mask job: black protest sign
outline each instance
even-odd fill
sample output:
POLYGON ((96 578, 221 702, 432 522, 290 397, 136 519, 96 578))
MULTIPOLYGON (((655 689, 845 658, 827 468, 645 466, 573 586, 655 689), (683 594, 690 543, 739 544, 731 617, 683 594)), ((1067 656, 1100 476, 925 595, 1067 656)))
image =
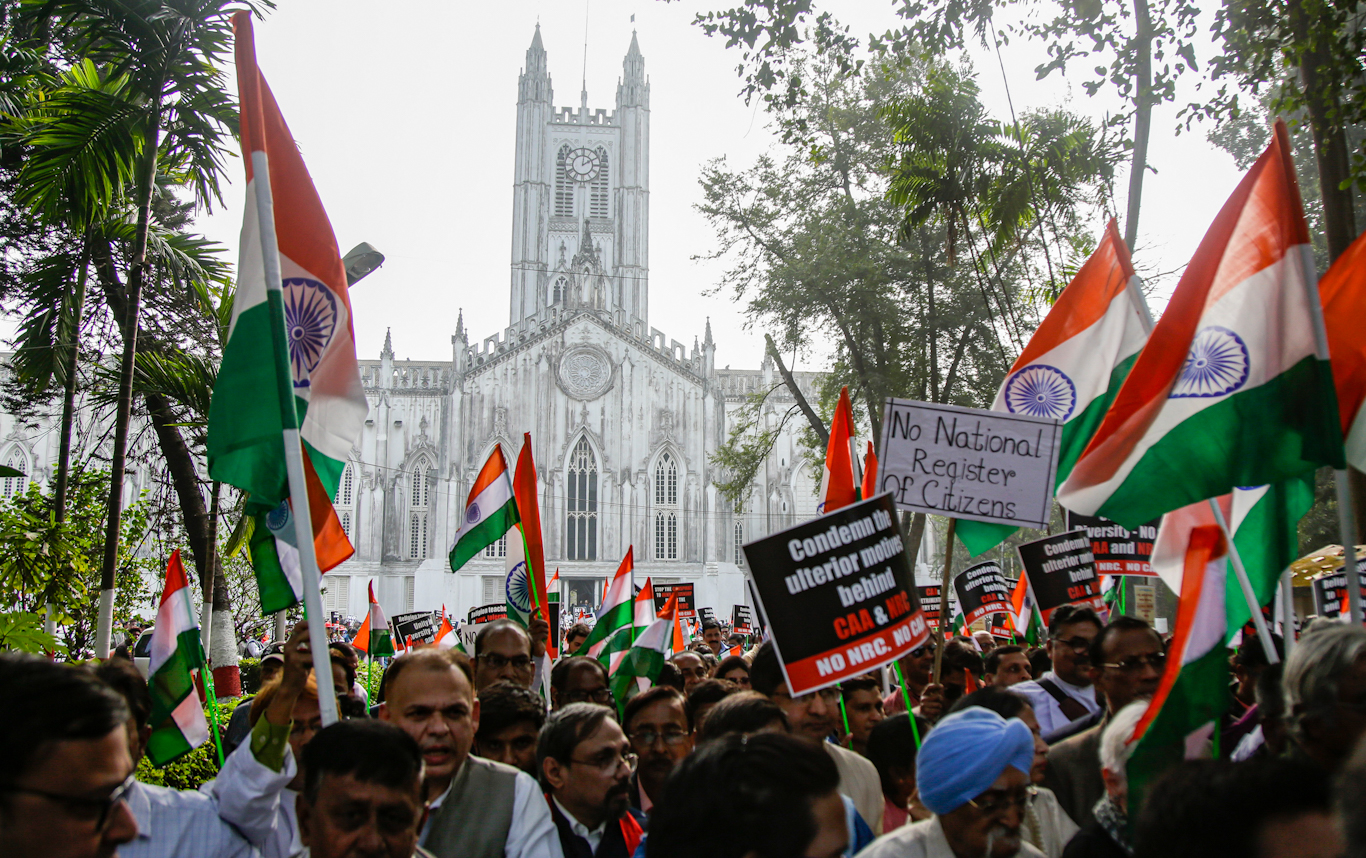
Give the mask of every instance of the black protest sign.
POLYGON ((1085 529, 1090 537, 1092 554, 1098 575, 1157 576, 1150 563, 1160 518, 1131 530, 1102 517, 1083 515, 1067 511, 1067 525, 1069 530, 1085 529))
POLYGON ((898 509, 979 521, 1039 528, 1046 527, 1050 518, 1061 424, 1054 419, 889 398, 886 402, 876 490, 893 493, 898 509))
POLYGON ((697 616, 694 606, 694 583, 674 583, 670 584, 652 584, 656 615, 665 609, 671 594, 677 594, 678 599, 679 617, 691 619, 697 616))
POLYGON ((406 646, 409 638, 415 643, 434 643, 439 625, 432 612, 414 612, 396 615, 389 620, 394 633, 396 645, 406 646))
POLYGON ((1087 531, 1079 529, 1073 531, 1021 544, 1017 549, 1036 605, 1046 627, 1054 610, 1066 604, 1080 605, 1101 611, 1105 606, 1091 550, 1092 541, 1087 531))
POLYGON ((913 575, 890 495, 883 495, 842 509, 744 546, 748 571, 784 671, 790 693, 796 696, 866 672, 896 659, 923 643, 929 633, 918 604, 913 575))
POLYGON ((505 601, 484 606, 470 609, 468 613, 468 623, 473 624, 482 624, 507 617, 506 605, 505 601))
POLYGON ((559 592, 548 592, 546 598, 548 610, 547 612, 550 629, 547 639, 558 649, 558 643, 561 639, 561 617, 560 596, 559 592))
MULTIPOLYGON (((1313 580, 1313 593, 1316 612, 1320 618, 1336 619, 1348 613, 1348 594, 1346 586, 1347 578, 1344 570, 1340 569, 1336 571, 1313 580)), ((1357 560, 1358 579, 1362 588, 1363 602, 1366 602, 1366 560, 1357 560)))
MULTIPOLYGON (((941 587, 937 585, 917 587, 919 602, 929 628, 939 628, 940 619, 944 612, 941 603, 941 587)), ((950 602, 948 614, 952 617, 952 602, 950 602)))
POLYGON ((733 605, 732 622, 732 632, 742 634, 751 634, 753 631, 753 623, 752 614, 749 606, 745 605, 733 605))
POLYGON ((715 621, 715 615, 712 607, 697 607, 697 618, 700 624, 709 621, 715 621))
POLYGON ((988 630, 994 637, 1009 638, 1015 636, 1011 615, 998 613, 993 615, 990 621, 988 630))
POLYGON ((994 561, 987 561, 969 567, 958 573, 953 582, 955 592, 965 627, 990 613, 1010 611, 1009 590, 999 565, 994 561))

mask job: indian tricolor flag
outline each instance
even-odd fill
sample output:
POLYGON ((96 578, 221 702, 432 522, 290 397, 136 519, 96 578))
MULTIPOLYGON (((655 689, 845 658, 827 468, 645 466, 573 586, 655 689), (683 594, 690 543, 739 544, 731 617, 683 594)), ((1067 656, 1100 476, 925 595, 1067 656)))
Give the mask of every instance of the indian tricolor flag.
POLYGON ((207 433, 207 453, 210 476, 243 490, 258 533, 251 546, 265 613, 284 608, 299 600, 302 582, 288 504, 285 445, 302 443, 319 568, 325 571, 353 553, 331 504, 348 456, 369 411, 357 368, 346 275, 332 228, 293 138, 256 63, 250 14, 238 11, 234 16, 237 71, 241 108, 240 129, 247 183, 233 314, 212 398, 207 433))
POLYGON ((207 442, 211 476, 248 492, 254 509, 272 510, 289 495, 281 434, 294 417, 283 413, 276 393, 282 385, 292 390, 301 435, 326 496, 334 495, 348 455, 369 413, 357 366, 346 275, 332 228, 293 138, 256 63, 250 13, 234 14, 237 71, 241 109, 240 131, 247 177, 247 191, 232 319, 211 406, 207 442), (262 222, 258 197, 269 192, 273 221, 262 222), (276 350, 285 349, 290 376, 281 377, 276 350))
POLYGON ((826 459, 824 464, 817 508, 818 514, 826 514, 856 502, 857 482, 854 475, 854 432, 852 410, 847 387, 842 387, 831 424, 826 459))
POLYGON ((1058 492, 1058 501, 1073 511, 1106 517, 1132 529, 1160 514, 1206 498, 1227 494, 1236 486, 1266 485, 1302 475, 1324 465, 1343 467, 1341 431, 1322 324, 1312 255, 1284 125, 1278 121, 1272 142, 1242 180, 1213 223, 1183 275, 1168 306, 1098 430, 1058 492))
POLYGON ((1332 265, 1318 284, 1340 412, 1342 430, 1345 438, 1346 458, 1357 470, 1366 470, 1366 337, 1362 337, 1362 320, 1366 318, 1366 234, 1362 234, 1332 265))
POLYGON ((657 679, 668 656, 678 622, 677 599, 671 596, 669 614, 653 621, 636 639, 633 645, 619 662, 610 677, 610 687, 619 706, 623 707, 636 694, 649 688, 657 679))
POLYGON ((154 766, 161 767, 198 747, 210 738, 205 715, 193 678, 193 671, 203 670, 206 662, 201 642, 199 626, 183 564, 177 548, 168 562, 165 587, 157 612, 156 625, 153 631, 148 669, 148 681, 152 707, 148 723, 152 730, 147 742, 146 753, 154 766))
POLYGON ((513 555, 513 536, 520 547, 520 535, 509 533, 519 521, 510 472, 500 446, 496 445, 479 473, 469 493, 463 517, 449 553, 451 571, 456 572, 469 560, 504 536, 509 536, 509 556, 513 555))
POLYGON ((443 605, 441 623, 437 631, 432 645, 439 649, 452 649, 457 647, 459 643, 459 635, 451 624, 448 618, 445 614, 443 605))
MULTIPOLYGON (((1132 741, 1139 742, 1127 766, 1130 808, 1140 807, 1146 786, 1170 767, 1205 754, 1207 745, 1230 700, 1226 612, 1227 546, 1207 502, 1198 502, 1165 515, 1154 550, 1153 566, 1179 593, 1175 631, 1159 686, 1137 726, 1132 741), (1172 581, 1179 570, 1180 581, 1172 581)), ((1227 508, 1229 498, 1221 499, 1227 508)))
POLYGON ((609 640, 620 629, 631 627, 634 613, 633 582, 633 546, 629 546, 627 552, 606 591, 602 603, 597 612, 597 619, 592 631, 581 647, 587 655, 598 657, 606 647, 609 640))
POLYGON ((609 637, 597 654, 597 658, 607 667, 610 675, 615 669, 637 639, 659 615, 654 606, 652 583, 648 577, 633 603, 633 618, 631 624, 620 628, 609 637))
POLYGON ((395 648, 387 618, 375 597, 373 580, 368 584, 368 609, 366 617, 351 644, 359 651, 366 652, 369 657, 377 658, 395 655, 395 648))
MULTIPOLYGON (((1129 252, 1112 218, 1099 245, 1059 297, 1007 375, 992 406, 993 410, 1062 420, 1055 484, 1061 485, 1100 424, 1146 341, 1146 326, 1139 303, 1141 283, 1132 266, 1129 252)), ((956 528, 957 535, 974 557, 994 547, 1018 529, 1007 525, 960 520, 956 528)))

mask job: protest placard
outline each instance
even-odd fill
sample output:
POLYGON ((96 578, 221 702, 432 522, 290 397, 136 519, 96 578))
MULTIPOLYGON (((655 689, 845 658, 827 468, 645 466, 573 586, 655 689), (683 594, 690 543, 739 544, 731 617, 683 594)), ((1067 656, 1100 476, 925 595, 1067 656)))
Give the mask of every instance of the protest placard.
POLYGON ((1060 426, 1057 421, 1031 416, 888 398, 886 405, 879 459, 878 490, 892 493, 899 509, 972 520, 1038 528, 1047 527, 1051 510, 1060 426))
MULTIPOLYGON (((1313 593, 1316 612, 1320 618, 1336 619, 1347 612, 1348 593, 1346 589, 1347 581, 1345 570, 1340 569, 1330 574, 1326 574, 1312 581, 1313 593)), ((1366 599, 1366 560, 1357 560, 1357 572, 1363 596, 1366 599)))
POLYGON ((715 621, 715 616, 713 608, 704 606, 696 609, 699 628, 702 623, 709 621, 715 621))
MULTIPOLYGON (((919 603, 929 628, 938 628, 943 611, 941 604, 941 598, 942 588, 938 585, 917 587, 919 603)), ((951 598, 948 612, 951 619, 953 613, 953 602, 951 598)))
POLYGON ((1133 586, 1134 599, 1133 603, 1135 616, 1150 623, 1155 619, 1156 609, 1156 587, 1152 585, 1137 585, 1133 586))
POLYGON ((560 593, 552 591, 546 595, 548 621, 550 626, 548 640, 552 642, 557 650, 561 639, 561 618, 560 593))
POLYGON ((691 619, 697 616, 694 604, 694 583, 674 583, 666 584, 652 583, 654 605, 657 614, 665 608, 671 595, 677 593, 680 618, 691 619))
POLYGON ((507 617, 506 602, 500 602, 470 609, 468 613, 468 623, 473 624, 482 624, 507 617))
POLYGON ((1098 575, 1156 576, 1150 561, 1160 518, 1131 530, 1102 517, 1083 515, 1067 511, 1067 530, 1085 529, 1091 539, 1093 557, 1098 575))
POLYGON ((754 629, 751 608, 747 605, 734 605, 732 613, 732 632, 742 634, 752 634, 754 629))
POLYGON ((1016 634, 1013 628, 1009 614, 1002 613, 992 614, 989 624, 988 630, 993 636, 1003 638, 1011 638, 1016 634))
POLYGON ((434 641, 439 624, 432 612, 413 612, 394 615, 390 620, 395 642, 406 643, 410 637, 414 643, 430 643, 434 641))
POLYGON ((1016 548, 1024 568, 1034 602, 1046 627, 1054 610, 1062 605, 1071 604, 1102 610, 1105 606, 1091 549, 1091 539, 1086 530, 1080 529, 1024 543, 1016 548))
POLYGON ((953 582, 954 591, 962 614, 964 628, 990 613, 1011 611, 1009 598, 1010 592, 998 563, 994 561, 986 561, 969 567, 958 573, 953 582))
POLYGON ((784 671, 790 693, 795 697, 889 663, 922 644, 929 634, 918 603, 910 561, 896 519, 895 504, 886 493, 744 546, 746 565, 784 671))

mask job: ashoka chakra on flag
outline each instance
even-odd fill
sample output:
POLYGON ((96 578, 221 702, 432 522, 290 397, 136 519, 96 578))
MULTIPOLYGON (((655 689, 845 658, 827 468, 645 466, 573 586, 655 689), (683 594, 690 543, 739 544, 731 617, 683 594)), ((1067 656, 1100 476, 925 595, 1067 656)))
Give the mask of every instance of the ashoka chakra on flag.
POLYGON ((1224 396, 1236 391, 1246 383, 1249 373, 1249 352, 1243 340, 1231 330, 1220 326, 1209 326, 1197 332, 1178 378, 1173 386, 1170 398, 1208 398, 1224 396))
POLYGON ((1042 364, 1032 364, 1012 374, 1005 386, 1005 402, 1009 412, 1064 421, 1071 416, 1077 401, 1076 388, 1070 378, 1057 368, 1042 364))
POLYGON ((518 563, 508 572, 506 580, 506 593, 507 601, 515 608, 523 614, 530 614, 531 604, 527 584, 527 564, 523 561, 518 563))
POLYGON ((309 375, 319 363, 334 334, 338 319, 336 298, 332 291, 318 281, 300 277, 293 277, 282 280, 288 345, 296 388, 310 387, 309 375))

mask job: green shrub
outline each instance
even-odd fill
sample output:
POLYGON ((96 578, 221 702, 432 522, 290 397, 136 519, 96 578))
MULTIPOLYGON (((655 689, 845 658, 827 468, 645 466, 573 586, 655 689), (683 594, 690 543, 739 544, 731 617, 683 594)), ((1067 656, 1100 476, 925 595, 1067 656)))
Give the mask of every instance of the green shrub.
MULTIPOLYGON (((137 779, 142 782, 182 790, 196 790, 204 783, 214 778, 219 773, 218 752, 211 734, 209 741, 198 748, 161 768, 154 767, 145 755, 139 762, 136 771, 137 779)), ((251 694, 239 699, 227 699, 216 704, 220 729, 225 731, 233 711, 240 702, 251 699, 251 694)), ((212 711, 205 711, 209 719, 212 733, 212 711)))
POLYGON ((260 659, 240 658, 238 663, 243 694, 254 694, 260 690, 260 659))

